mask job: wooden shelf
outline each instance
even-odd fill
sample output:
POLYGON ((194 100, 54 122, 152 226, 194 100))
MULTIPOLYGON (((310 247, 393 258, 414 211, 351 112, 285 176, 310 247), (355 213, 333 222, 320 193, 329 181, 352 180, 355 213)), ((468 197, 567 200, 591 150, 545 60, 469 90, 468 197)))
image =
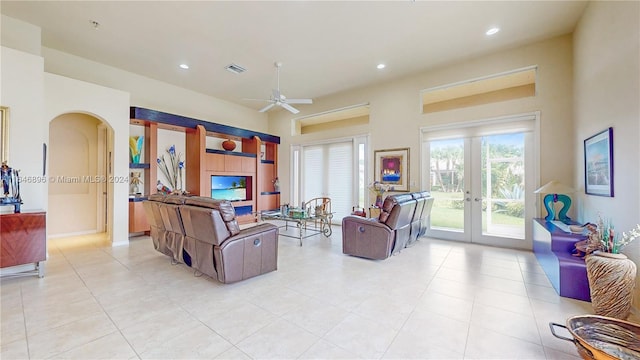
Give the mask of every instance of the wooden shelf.
POLYGON ((225 155, 238 156, 251 157, 255 158, 258 156, 254 153, 238 152, 222 150, 212 149, 206 149, 206 153, 220 154, 225 155))
MULTIPOLYGON (((241 208, 240 218, 245 221, 255 220, 252 212, 279 207, 280 192, 273 192, 273 181, 277 176, 278 147, 281 139, 277 136, 258 132, 157 111, 136 107, 130 107, 131 124, 145 126, 145 157, 150 163, 145 168, 144 194, 152 194, 156 192, 155 186, 157 179, 157 165, 153 161, 157 155, 157 129, 167 129, 184 132, 186 145, 185 158, 185 176, 186 190, 194 195, 211 196, 211 175, 246 176, 252 179, 246 184, 251 187, 250 200, 231 202, 235 208, 241 208), (241 143, 241 151, 229 151, 214 149, 207 149, 207 136, 230 139, 241 143), (251 214, 241 214, 249 207, 251 214)), ((137 224, 132 224, 135 229, 142 228, 137 224)))
POLYGON ((130 163, 129 166, 130 169, 149 169, 150 167, 150 163, 130 163))

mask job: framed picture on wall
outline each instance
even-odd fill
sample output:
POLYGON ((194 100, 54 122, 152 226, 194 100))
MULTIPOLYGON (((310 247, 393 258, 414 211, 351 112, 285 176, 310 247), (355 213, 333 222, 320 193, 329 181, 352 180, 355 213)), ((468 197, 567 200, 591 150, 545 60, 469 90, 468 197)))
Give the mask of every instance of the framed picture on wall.
POLYGON ((584 157, 585 179, 585 190, 586 194, 601 196, 614 197, 614 180, 613 157, 613 130, 610 126, 609 128, 584 140, 584 157))
POLYGON ((375 150, 374 154, 375 158, 375 181, 392 186, 394 191, 405 192, 409 191, 409 148, 400 148, 396 149, 375 150))

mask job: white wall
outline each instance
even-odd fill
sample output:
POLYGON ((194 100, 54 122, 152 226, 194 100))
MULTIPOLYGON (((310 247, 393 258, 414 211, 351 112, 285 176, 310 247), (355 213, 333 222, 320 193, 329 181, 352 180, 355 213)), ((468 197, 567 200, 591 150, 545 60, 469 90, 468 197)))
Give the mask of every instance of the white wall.
MULTIPOLYGON (((387 83, 346 92, 314 100, 314 105, 300 106, 301 113, 296 116, 284 111, 270 113, 269 132, 281 135, 282 144, 279 150, 278 170, 284 191, 282 202, 288 202, 290 145, 323 139, 336 138, 367 133, 371 135, 369 162, 373 161, 373 149, 410 147, 410 180, 416 184, 410 188, 416 191, 420 185, 420 128, 426 126, 493 118, 506 115, 540 111, 541 136, 539 149, 541 162, 539 178, 541 185, 553 179, 569 184, 573 182, 573 167, 566 164, 574 164, 572 128, 572 41, 570 34, 451 65, 387 83), (420 90, 526 67, 538 65, 536 96, 465 108, 426 114, 421 114, 420 90), (291 118, 368 102, 370 105, 370 125, 361 125, 296 136, 291 135, 291 118), (556 161, 560 155, 563 161, 556 161)), ((368 182, 372 181, 373 169, 369 169, 368 182)))
MULTIPOLYGON (((44 98, 43 75, 43 61, 41 57, 2 46, 1 51, 1 82, 0 105, 9 107, 9 166, 19 170, 23 180, 21 184, 21 195, 23 202, 22 210, 47 210, 47 185, 43 178, 43 144, 48 142, 48 125, 43 116, 44 98)), ((0 212, 13 211, 13 208, 2 206, 0 212)))
POLYGON ((49 160, 48 172, 49 176, 48 189, 49 195, 48 230, 49 236, 69 236, 75 234, 98 233, 97 213, 98 215, 97 202, 98 190, 102 185, 88 179, 98 179, 98 126, 101 121, 89 115, 74 113, 62 115, 51 121, 49 129, 49 144, 48 148, 49 160))
POLYGON ((113 203, 108 206, 114 211, 108 215, 113 226, 112 240, 114 244, 128 242, 128 201, 129 186, 128 181, 118 181, 129 177, 128 163, 129 157, 128 150, 129 128, 129 94, 124 92, 52 74, 45 73, 44 79, 45 89, 45 120, 50 121, 62 114, 79 112, 89 114, 105 122, 113 131, 113 171, 110 178, 114 180, 108 182, 109 190, 113 194, 111 198, 113 203))
MULTIPOLYGON (((626 2, 591 2, 580 21, 575 32, 574 48, 575 64, 575 95, 574 168, 574 187, 580 191, 576 194, 580 222, 595 222, 599 212, 605 218, 611 219, 617 231, 627 231, 640 222, 640 95, 640 1, 626 2), (603 197, 584 194, 583 140, 609 127, 613 127, 614 157, 614 197, 603 197)), ((640 238, 622 251, 640 267, 640 238)), ((636 278, 635 307, 640 309, 640 276, 636 278)))
POLYGON ((0 28, 1 42, 3 46, 24 52, 39 56, 41 55, 41 29, 38 27, 20 20, 3 15, 0 15, 0 28))
POLYGON ((180 115, 221 124, 262 132, 267 132, 268 126, 267 115, 252 109, 209 96, 152 79, 52 49, 43 47, 42 52, 45 59, 45 71, 125 91, 131 93, 131 105, 180 115))

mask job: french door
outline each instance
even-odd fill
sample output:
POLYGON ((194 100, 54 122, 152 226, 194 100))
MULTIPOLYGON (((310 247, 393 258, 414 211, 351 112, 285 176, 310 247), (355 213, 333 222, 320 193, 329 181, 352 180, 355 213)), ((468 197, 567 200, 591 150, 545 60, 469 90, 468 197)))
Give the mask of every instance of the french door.
POLYGON ((533 192, 535 188, 534 143, 533 121, 514 121, 459 128, 453 128, 442 131, 428 131, 423 134, 423 152, 426 163, 422 165, 426 176, 426 188, 430 190, 435 199, 427 235, 432 237, 506 247, 531 249, 530 221, 535 211, 533 192))

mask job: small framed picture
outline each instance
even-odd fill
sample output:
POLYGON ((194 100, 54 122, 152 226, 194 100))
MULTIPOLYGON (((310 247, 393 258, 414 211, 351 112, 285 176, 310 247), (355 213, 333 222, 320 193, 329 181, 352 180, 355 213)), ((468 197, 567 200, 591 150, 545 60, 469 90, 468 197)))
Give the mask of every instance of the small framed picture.
POLYGON ((375 181, 392 186, 394 192, 405 192, 409 191, 409 148, 400 148, 396 149, 375 150, 374 154, 375 158, 375 181))
POLYGON ((584 140, 584 156, 585 178, 585 194, 609 197, 614 197, 614 180, 613 157, 613 129, 611 127, 584 140))

